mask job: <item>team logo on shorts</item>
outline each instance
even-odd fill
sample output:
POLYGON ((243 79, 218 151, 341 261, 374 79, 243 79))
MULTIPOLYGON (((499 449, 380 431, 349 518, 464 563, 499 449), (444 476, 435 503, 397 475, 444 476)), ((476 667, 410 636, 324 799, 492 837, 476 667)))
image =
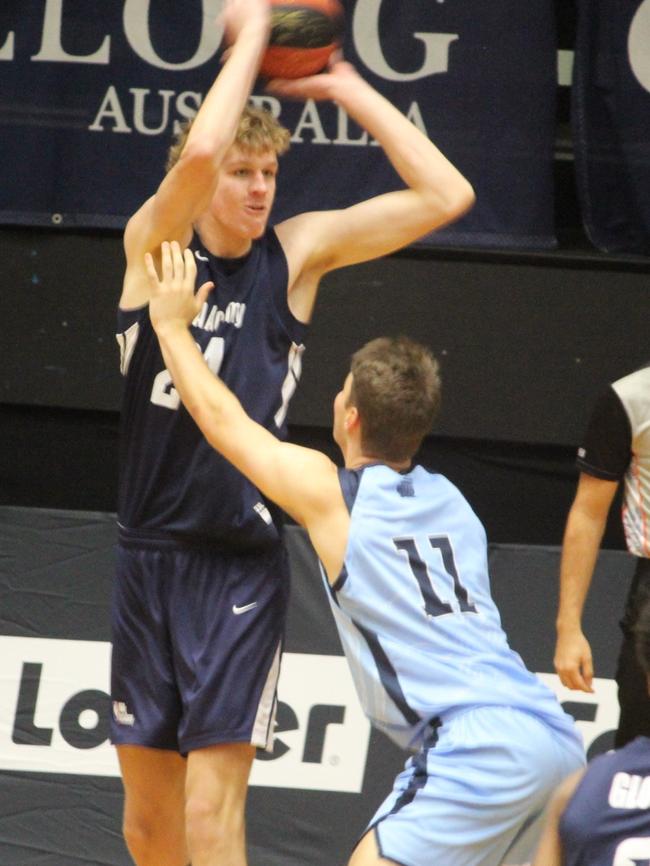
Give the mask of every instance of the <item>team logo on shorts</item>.
POLYGON ((135 722, 135 716, 129 712, 126 703, 118 701, 113 701, 112 706, 114 719, 118 724, 128 726, 133 726, 135 722))

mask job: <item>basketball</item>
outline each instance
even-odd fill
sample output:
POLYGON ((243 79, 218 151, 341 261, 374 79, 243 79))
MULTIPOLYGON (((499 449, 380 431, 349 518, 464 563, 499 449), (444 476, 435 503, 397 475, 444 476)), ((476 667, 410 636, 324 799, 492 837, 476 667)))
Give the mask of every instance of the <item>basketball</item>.
POLYGON ((340 46, 344 27, 344 12, 340 0, 270 0, 271 10, 271 33, 268 46, 261 63, 260 74, 266 78, 277 78, 296 79, 321 72, 326 67, 331 54, 340 46))

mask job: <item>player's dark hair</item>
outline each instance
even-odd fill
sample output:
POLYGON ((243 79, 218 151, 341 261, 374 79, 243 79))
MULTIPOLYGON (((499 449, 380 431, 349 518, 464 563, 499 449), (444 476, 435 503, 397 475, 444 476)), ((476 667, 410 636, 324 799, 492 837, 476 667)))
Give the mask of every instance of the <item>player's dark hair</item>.
POLYGON ((404 336, 393 338, 378 338, 366 344, 352 356, 351 367, 352 381, 349 402, 357 408, 361 421, 361 443, 364 455, 390 461, 402 461, 412 458, 424 438, 430 431, 440 406, 441 386, 438 363, 426 347, 404 336))
POLYGON ((646 674, 650 673, 650 596, 642 605, 634 628, 635 644, 638 661, 646 674))

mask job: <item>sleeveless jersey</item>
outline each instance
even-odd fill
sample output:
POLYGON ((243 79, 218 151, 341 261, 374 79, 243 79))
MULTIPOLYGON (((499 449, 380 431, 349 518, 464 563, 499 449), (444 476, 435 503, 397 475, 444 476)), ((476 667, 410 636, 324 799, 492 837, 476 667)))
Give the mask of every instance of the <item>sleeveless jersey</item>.
POLYGON ((352 518, 342 573, 328 593, 341 640, 364 711, 372 723, 404 748, 420 748, 430 725, 475 706, 499 705, 519 708, 546 719, 553 726, 575 736, 573 722, 561 709, 552 693, 527 669, 519 656, 510 648, 490 593, 486 536, 482 525, 458 489, 442 476, 418 466, 403 475, 384 465, 374 464, 359 470, 339 470, 340 484, 352 518))
POLYGON ((619 750, 597 756, 590 764, 560 819, 559 831, 562 842, 564 866, 646 866, 650 861, 650 738, 638 737, 619 750))
MULTIPOLYGON (((146 306, 135 310, 118 310, 118 340, 125 383, 121 423, 118 519, 125 534, 140 538, 184 538, 234 549, 262 548, 277 541, 280 534, 267 504, 255 487, 210 446, 181 403, 165 365, 146 306)), ((244 258, 235 260, 219 259, 208 252, 195 233, 191 244, 198 266, 197 287, 210 279, 216 284, 190 329, 211 370, 236 394, 249 416, 280 437, 286 436, 286 412, 301 372, 302 341, 307 328, 290 313, 287 298, 288 272, 286 258, 274 230, 269 228, 244 258)))

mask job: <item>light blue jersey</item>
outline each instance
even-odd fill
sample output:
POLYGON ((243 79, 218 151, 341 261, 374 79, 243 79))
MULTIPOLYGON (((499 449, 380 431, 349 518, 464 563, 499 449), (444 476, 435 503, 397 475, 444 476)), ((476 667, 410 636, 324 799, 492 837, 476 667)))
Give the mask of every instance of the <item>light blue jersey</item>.
POLYGON ((509 646, 490 592, 485 531, 465 499, 447 479, 417 466, 404 475, 378 463, 359 470, 339 470, 340 484, 352 518, 343 570, 328 595, 361 703, 372 724, 413 753, 370 823, 380 857, 404 866, 518 866, 531 860, 542 827, 544 811, 551 794, 564 777, 585 763, 584 749, 571 717, 564 713, 556 699, 509 646))
POLYGON ((337 626, 363 707, 371 722, 404 748, 417 749, 426 737, 432 720, 444 721, 466 709, 479 706, 508 706, 540 716, 554 727, 573 732, 573 720, 562 711, 554 695, 524 665, 519 655, 510 648, 490 593, 486 536, 482 525, 459 490, 445 478, 417 466, 405 475, 378 463, 359 470, 340 470, 340 482, 352 517, 343 571, 329 594, 337 626))

